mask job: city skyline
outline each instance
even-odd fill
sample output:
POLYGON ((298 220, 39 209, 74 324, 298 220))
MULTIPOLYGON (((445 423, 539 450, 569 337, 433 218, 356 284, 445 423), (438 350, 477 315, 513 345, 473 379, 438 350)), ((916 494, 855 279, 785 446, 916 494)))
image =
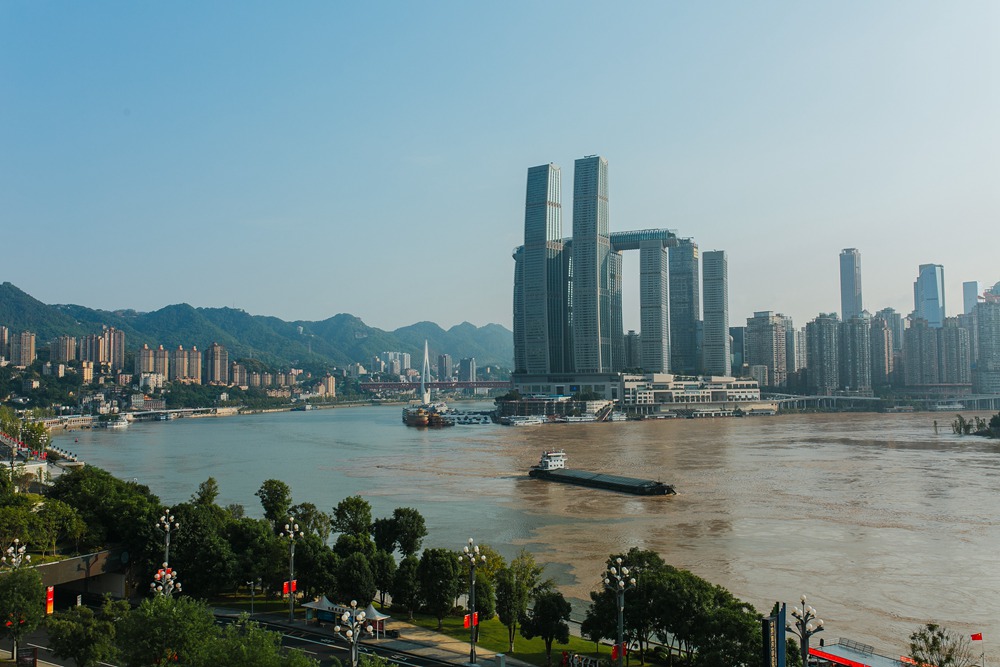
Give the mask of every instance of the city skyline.
MULTIPOLYGON (((200 307, 236 306, 254 314, 315 322, 345 311, 385 330, 420 321, 511 325, 512 248, 523 242, 524 165, 569 162, 595 152, 610 163, 610 232, 666 227, 698 241, 701 251, 726 250, 731 324, 736 326, 757 311, 782 312, 801 324, 840 304, 837 253, 853 246, 864 256, 864 308, 912 312, 912 282, 921 264, 943 265, 948 317, 962 312, 962 283, 978 281, 985 289, 1000 280, 985 240, 1000 212, 993 174, 1000 149, 1000 95, 993 74, 1000 55, 996 4, 854 3, 825 6, 718 4, 710 7, 639 4, 608 12, 599 5, 554 3, 533 9, 532 22, 518 8, 301 5, 293 9, 256 5, 238 13, 221 6, 179 5, 157 7, 6 4, 0 7, 0 80, 12 100, 0 110, 0 214, 11 253, 0 276, 45 302, 149 311, 182 301, 200 307), (606 51, 577 49, 580 31, 599 22, 606 51), (413 271, 424 263, 424 289, 449 299, 399 298, 413 291, 413 271), (559 63, 554 76, 537 77, 539 56, 559 63), (602 80, 596 93, 581 80, 602 80)), ((638 258, 625 256, 623 269, 623 329, 639 329, 638 258)))

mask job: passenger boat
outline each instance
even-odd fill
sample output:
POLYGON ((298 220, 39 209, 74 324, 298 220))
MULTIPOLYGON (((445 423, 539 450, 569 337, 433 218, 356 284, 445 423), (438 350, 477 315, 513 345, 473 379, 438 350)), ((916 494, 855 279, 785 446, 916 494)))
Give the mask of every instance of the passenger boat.
POLYGON ((529 471, 529 476, 546 480, 639 495, 676 495, 674 487, 659 481, 640 479, 566 468, 566 453, 562 450, 543 451, 538 465, 532 467, 529 471))

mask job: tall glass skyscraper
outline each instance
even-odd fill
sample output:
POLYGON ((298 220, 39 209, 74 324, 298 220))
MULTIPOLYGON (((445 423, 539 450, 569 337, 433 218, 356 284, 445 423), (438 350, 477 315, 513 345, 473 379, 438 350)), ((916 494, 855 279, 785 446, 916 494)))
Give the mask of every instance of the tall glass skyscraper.
POLYGON ((704 311, 703 342, 704 372, 711 375, 729 376, 731 372, 730 346, 728 312, 728 273, 726 252, 722 251, 709 251, 703 254, 704 311))
POLYGON ((926 320, 930 328, 942 328, 945 317, 945 299, 943 266, 934 264, 919 265, 919 272, 918 277, 914 284, 914 310, 917 317, 926 320))
POLYGON ((863 310, 862 295, 861 259, 859 250, 852 248, 843 249, 840 255, 841 318, 845 321, 860 316, 863 310))
MULTIPOLYGON (((601 373, 614 371, 612 349, 612 287, 611 282, 612 264, 609 224, 608 177, 608 161, 600 156, 588 156, 575 161, 573 220, 573 328, 575 371, 579 373, 601 373)), ((620 329, 617 337, 623 338, 620 329)))
POLYGON ((518 334, 522 338, 523 360, 517 360, 525 365, 520 369, 529 373, 563 372, 567 370, 566 330, 567 324, 566 282, 563 267, 563 254, 560 168, 552 164, 530 167, 527 178, 524 231, 525 242, 519 264, 522 311, 518 334))
POLYGON ((670 247, 669 252, 670 297, 669 301, 670 315, 670 370, 675 373, 696 373, 700 367, 697 351, 698 344, 697 336, 701 307, 699 272, 699 254, 698 245, 691 239, 680 239, 678 245, 670 247))

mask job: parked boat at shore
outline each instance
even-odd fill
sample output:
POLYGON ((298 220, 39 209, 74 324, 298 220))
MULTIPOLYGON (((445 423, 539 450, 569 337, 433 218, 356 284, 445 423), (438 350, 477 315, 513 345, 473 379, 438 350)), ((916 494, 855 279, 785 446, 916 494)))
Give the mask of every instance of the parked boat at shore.
POLYGON ((543 451, 538 465, 532 467, 529 471, 529 476, 545 480, 591 487, 637 495, 676 495, 674 487, 659 481, 640 479, 566 468, 566 453, 562 450, 543 451))

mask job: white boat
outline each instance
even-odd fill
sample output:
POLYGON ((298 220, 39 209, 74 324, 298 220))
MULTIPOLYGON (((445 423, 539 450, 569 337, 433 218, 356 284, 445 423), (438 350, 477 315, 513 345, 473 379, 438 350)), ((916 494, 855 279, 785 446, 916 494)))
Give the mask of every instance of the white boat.
POLYGON ((107 422, 107 428, 114 429, 124 429, 129 426, 129 422, 127 418, 123 416, 119 416, 107 422))
POLYGON ((545 423, 545 420, 537 416, 509 416, 501 419, 501 423, 510 426, 526 426, 539 425, 545 423))

